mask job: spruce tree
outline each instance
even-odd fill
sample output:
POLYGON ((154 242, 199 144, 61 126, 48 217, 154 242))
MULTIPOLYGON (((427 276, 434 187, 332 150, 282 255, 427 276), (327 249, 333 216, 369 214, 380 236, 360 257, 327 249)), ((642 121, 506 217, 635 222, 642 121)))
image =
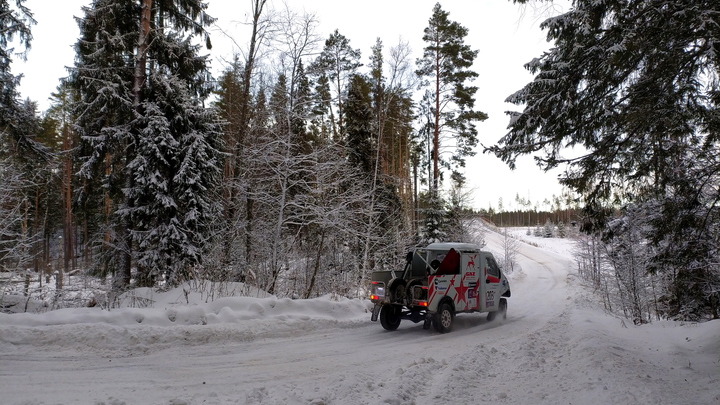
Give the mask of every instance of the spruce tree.
POLYGON ((24 59, 32 43, 31 27, 35 22, 32 13, 23 0, 0 0, 0 173, 0 182, 2 190, 0 197, 0 232, 3 236, 0 245, 0 263, 22 269, 33 268, 37 271, 46 268, 43 258, 48 257, 52 234, 58 218, 54 215, 59 199, 56 194, 58 177, 53 174, 56 167, 57 143, 53 136, 51 120, 41 121, 38 116, 36 103, 30 100, 22 101, 17 88, 22 77, 13 75, 11 65, 15 56, 24 59))
POLYGON ((720 220, 720 192, 717 187, 720 167, 720 62, 718 50, 720 2, 709 0, 686 0, 632 1, 613 0, 604 2, 578 1, 570 11, 542 23, 554 45, 550 51, 525 65, 536 76, 533 81, 507 99, 523 107, 523 111, 511 113, 510 130, 491 151, 513 167, 518 156, 542 152, 536 159, 544 170, 568 164, 560 182, 584 197, 586 218, 584 230, 603 229, 618 205, 632 203, 653 214, 645 219, 651 230, 646 236, 655 249, 646 269, 671 274, 673 281, 667 297, 673 304, 672 314, 682 316, 697 315, 719 301, 720 274, 717 224, 720 220), (563 157, 564 147, 577 146, 588 152, 576 158, 563 157))
POLYGON ((371 97, 370 86, 366 78, 356 74, 351 77, 350 82, 345 110, 346 120, 346 144, 348 148, 348 159, 350 164, 354 167, 358 167, 367 178, 369 183, 373 176, 375 168, 375 148, 372 146, 376 144, 373 138, 373 115, 371 97))
POLYGON ((543 236, 546 238, 552 238, 554 235, 554 224, 549 220, 551 219, 547 219, 545 224, 544 227, 543 236))
POLYGON ((424 244, 447 241, 448 236, 448 213, 445 201, 439 197, 437 193, 429 192, 421 195, 420 207, 420 211, 423 215, 422 224, 420 231, 419 243, 424 244))
POLYGON ((294 144, 297 149, 294 153, 302 153, 307 152, 310 144, 317 141, 311 137, 308 131, 308 121, 311 116, 312 102, 311 83, 306 73, 302 60, 300 60, 295 74, 293 90, 290 97, 291 109, 291 131, 296 138, 294 144))
POLYGON ((329 138, 334 124, 334 115, 332 110, 329 80, 325 73, 320 73, 317 77, 315 83, 313 101, 313 107, 312 112, 315 117, 312 121, 312 131, 318 138, 325 139, 329 138))
MULTIPOLYGON (((76 44, 77 57, 70 81, 79 94, 77 130, 85 144, 81 149, 86 152, 80 173, 86 179, 101 178, 109 228, 108 243, 115 248, 110 263, 115 275, 114 287, 123 289, 130 283, 132 263, 137 265, 137 280, 142 284, 152 284, 153 276, 163 274, 174 283, 201 261, 209 223, 215 212, 214 193, 220 166, 218 159, 219 131, 214 113, 203 108, 201 101, 208 95, 206 58, 198 56, 199 48, 194 42, 196 35, 204 38, 209 46, 206 29, 214 20, 205 13, 207 5, 200 0, 175 1, 171 0, 96 0, 84 9, 84 16, 78 20, 82 36, 76 44)), ((87 204, 99 201, 91 196, 99 192, 84 187, 87 204)))
POLYGON ((33 156, 47 161, 52 157, 50 151, 43 145, 32 138, 38 131, 38 121, 34 111, 34 107, 21 101, 17 88, 22 77, 13 75, 11 68, 14 54, 24 59, 31 46, 32 40, 31 26, 36 23, 30 10, 25 4, 25 0, 14 0, 12 5, 8 0, 0 0, 0 56, 0 154, 11 153, 14 158, 21 159, 33 156), (18 44, 23 49, 16 49, 10 46, 18 44))

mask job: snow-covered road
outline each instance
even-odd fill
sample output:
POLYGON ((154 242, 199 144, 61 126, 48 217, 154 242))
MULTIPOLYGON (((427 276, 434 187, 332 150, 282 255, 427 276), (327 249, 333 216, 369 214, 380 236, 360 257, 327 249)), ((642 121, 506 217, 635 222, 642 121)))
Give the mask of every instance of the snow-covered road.
MULTIPOLYGON (((222 322, 223 303, 210 308, 206 325, 164 326, 73 322, 54 325, 26 325, 24 320, 5 322, 12 317, 32 315, 4 315, 0 317, 0 404, 105 404, 109 405, 154 404, 456 404, 485 403, 512 404, 720 404, 720 322, 689 326, 664 321, 640 327, 598 311, 592 295, 581 288, 572 273, 573 264, 569 256, 521 243, 519 261, 522 271, 511 278, 512 291, 507 320, 487 322, 482 314, 461 314, 449 335, 423 330, 422 325, 404 321, 397 331, 389 332, 370 320, 364 304, 357 301, 334 303, 330 300, 312 300, 309 307, 291 300, 257 299, 249 305, 257 316, 245 321, 222 322)), ((499 251, 500 235, 489 232, 486 236, 489 249, 499 251)))

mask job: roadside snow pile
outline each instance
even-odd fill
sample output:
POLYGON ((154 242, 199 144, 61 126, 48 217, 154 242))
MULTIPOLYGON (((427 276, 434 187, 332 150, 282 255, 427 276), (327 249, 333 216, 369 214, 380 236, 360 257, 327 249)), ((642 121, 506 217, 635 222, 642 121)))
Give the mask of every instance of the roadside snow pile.
POLYGON ((130 326, 140 324, 149 326, 212 325, 225 323, 238 324, 252 320, 274 318, 280 320, 309 320, 313 319, 338 320, 351 320, 361 315, 365 315, 369 304, 365 301, 336 298, 327 295, 316 299, 302 300, 267 298, 235 297, 221 298, 208 303, 181 305, 169 305, 152 308, 120 308, 107 311, 98 307, 90 308, 70 308, 41 313, 0 314, 0 322, 4 325, 31 326, 42 326, 101 323, 122 326, 130 326))
MULTIPOLYGON (((226 297, 243 289, 244 285, 188 285, 163 293, 140 289, 121 297, 121 309, 77 308, 30 314, 0 315, 0 403, 14 405, 73 404, 244 405, 311 404, 406 404, 425 405, 479 403, 508 404, 581 404, 588 405, 627 404, 679 405, 720 404, 720 321, 699 324, 664 321, 638 325, 603 310, 601 297, 583 285, 575 272, 570 239, 546 238, 539 244, 519 243, 517 262, 522 271, 514 274, 508 319, 489 322, 482 313, 458 316, 452 333, 441 334, 405 320, 396 331, 389 332, 370 320, 369 302, 326 296, 305 301, 258 296, 226 297)), ((499 251, 505 235, 487 232, 488 250, 499 251)))
MULTIPOLYGON (((328 295, 313 299, 302 300, 244 297, 227 297, 208 302, 193 302, 200 295, 184 294, 181 287, 162 294, 155 293, 153 297, 154 307, 113 309, 109 311, 99 308, 69 308, 41 313, 0 314, 0 351, 30 349, 34 346, 51 346, 59 348, 86 349, 108 353, 145 353, 179 345, 194 345, 216 342, 250 341, 260 338, 309 333, 323 327, 333 326, 343 328, 367 324, 369 301, 350 299, 328 295)), ((136 295, 149 291, 135 291, 136 295)))
MULTIPOLYGON (((28 312, 37 313, 66 308, 76 308, 97 306, 107 308, 110 294, 111 278, 103 279, 85 275, 77 270, 61 277, 62 283, 59 283, 58 274, 51 275, 45 274, 41 275, 34 273, 0 272, 0 313, 15 313, 28 312)), ((150 288, 135 288, 113 299, 112 308, 131 307, 135 308, 148 307, 156 307, 162 305, 185 305, 211 301, 225 297, 244 297, 267 298, 270 294, 251 285, 240 282, 217 282, 202 280, 192 280, 178 287, 165 292, 158 292, 150 288)))

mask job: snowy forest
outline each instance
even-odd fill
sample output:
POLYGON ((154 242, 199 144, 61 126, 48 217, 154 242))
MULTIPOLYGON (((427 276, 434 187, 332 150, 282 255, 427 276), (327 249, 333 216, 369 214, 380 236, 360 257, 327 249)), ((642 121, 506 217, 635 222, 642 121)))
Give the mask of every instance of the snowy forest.
MULTIPOLYGON (((481 217, 499 226, 532 226, 549 221, 577 224, 577 271, 607 297, 617 295, 626 314, 639 324, 656 317, 696 320, 720 315, 720 5, 716 0, 574 0, 569 11, 549 17, 541 24, 553 48, 525 65, 535 78, 508 98, 520 111, 509 112, 508 133, 492 145, 479 145, 477 127, 488 115, 475 108, 478 51, 466 42, 468 31, 439 3, 429 11, 421 55, 413 55, 405 43, 387 49, 380 38, 370 50, 356 49, 340 30, 320 38, 316 17, 262 0, 245 1, 250 36, 234 39, 247 47, 219 77, 213 77, 201 49, 213 46, 209 28, 213 22, 204 0, 92 0, 81 12, 74 65, 52 95, 52 107, 42 112, 16 90, 21 77, 12 74, 12 61, 31 50, 33 14, 23 0, 0 0, 0 264, 2 271, 46 283, 51 279, 61 291, 64 276, 79 273, 108 284, 111 299, 133 287, 170 288, 188 280, 241 281, 279 297, 308 298, 331 292, 352 297, 362 290, 372 270, 398 266, 409 247, 434 241, 483 242, 468 232, 481 217), (464 167, 480 151, 484 160, 497 157, 512 167, 520 156, 534 155, 540 170, 565 168, 559 182, 570 192, 545 215, 518 196, 516 211, 503 214, 502 199, 497 209, 477 213, 470 207, 464 167), (371 63, 363 67, 359 58, 367 50, 371 63)), ((543 1, 512 0, 521 8, 543 1)))

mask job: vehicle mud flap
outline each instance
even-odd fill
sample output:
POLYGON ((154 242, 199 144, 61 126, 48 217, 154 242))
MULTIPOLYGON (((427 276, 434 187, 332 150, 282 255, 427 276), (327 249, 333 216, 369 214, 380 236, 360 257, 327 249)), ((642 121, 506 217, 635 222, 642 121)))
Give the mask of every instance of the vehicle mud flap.
POLYGON ((371 321, 377 321, 380 310, 382 306, 383 305, 377 304, 375 304, 373 308, 371 317, 371 321))
POLYGON ((423 325, 423 329, 425 330, 429 330, 431 327, 431 319, 425 319, 423 325))

